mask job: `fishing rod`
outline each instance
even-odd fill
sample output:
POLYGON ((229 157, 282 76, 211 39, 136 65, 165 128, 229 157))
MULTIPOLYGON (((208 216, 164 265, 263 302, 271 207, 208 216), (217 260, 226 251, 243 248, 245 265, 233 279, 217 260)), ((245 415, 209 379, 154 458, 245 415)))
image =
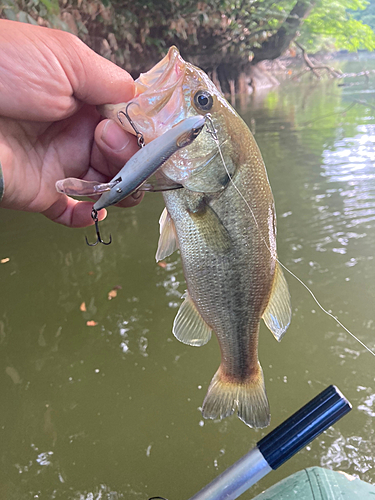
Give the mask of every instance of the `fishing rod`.
POLYGON ((275 470, 329 427, 351 410, 351 404, 335 386, 331 385, 258 442, 254 448, 195 495, 189 500, 234 500, 271 471, 275 470))
MULTIPOLYGON (((255 447, 192 497, 188 500, 234 500, 256 483, 271 471, 275 470, 351 410, 352 406, 335 385, 331 385, 324 390, 285 421, 260 440, 255 447)), ((151 497, 158 500, 164 497, 151 497)))

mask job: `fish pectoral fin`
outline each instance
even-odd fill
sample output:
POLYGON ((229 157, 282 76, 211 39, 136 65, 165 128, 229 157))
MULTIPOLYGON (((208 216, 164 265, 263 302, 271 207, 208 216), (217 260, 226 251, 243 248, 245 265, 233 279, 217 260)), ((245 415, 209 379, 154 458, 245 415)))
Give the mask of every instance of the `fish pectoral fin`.
POLYGON ((231 415, 236 412, 241 420, 250 427, 257 428, 263 428, 269 425, 270 421, 270 410, 265 388, 263 372, 259 362, 251 376, 244 380, 237 380, 232 377, 224 377, 221 365, 212 379, 202 406, 202 413, 204 418, 217 419, 221 419, 231 415))
POLYGON ((160 236, 158 242, 158 246, 155 258, 157 262, 161 261, 170 255, 176 250, 178 249, 178 244, 176 231, 175 226, 168 211, 165 207, 159 219, 160 236))
POLYGON ((188 292, 187 293, 184 302, 182 303, 174 321, 173 328, 173 333, 176 338, 183 343, 193 346, 201 346, 207 343, 211 337, 211 329, 203 319, 197 309, 188 292))
POLYGON ((195 211, 190 211, 190 217, 196 229, 200 236, 202 243, 206 246, 208 250, 223 253, 228 252, 232 247, 232 241, 229 232, 217 214, 211 206, 205 202, 201 202, 199 208, 195 211))
POLYGON ((279 263, 276 263, 276 267, 272 291, 268 305, 263 315, 263 319, 267 326, 271 331, 277 341, 280 341, 285 333, 290 323, 292 311, 291 310, 291 301, 287 283, 279 263))

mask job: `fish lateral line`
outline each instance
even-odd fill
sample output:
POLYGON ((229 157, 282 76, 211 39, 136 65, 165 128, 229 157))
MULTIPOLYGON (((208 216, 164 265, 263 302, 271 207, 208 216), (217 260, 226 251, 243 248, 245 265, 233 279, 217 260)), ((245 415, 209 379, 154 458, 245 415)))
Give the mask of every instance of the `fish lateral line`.
MULTIPOLYGON (((209 113, 205 115, 207 131, 215 142, 217 146, 223 166, 231 183, 248 208, 254 220, 263 242, 270 254, 273 253, 262 234, 257 220, 253 210, 240 190, 235 183, 228 169, 219 143, 218 134, 213 122, 211 115, 209 113)), ((309 287, 295 274, 276 257, 275 258, 276 262, 295 279, 307 290, 321 311, 334 320, 338 325, 371 354, 375 357, 375 352, 364 343, 343 324, 339 319, 326 309, 323 306, 309 287)))

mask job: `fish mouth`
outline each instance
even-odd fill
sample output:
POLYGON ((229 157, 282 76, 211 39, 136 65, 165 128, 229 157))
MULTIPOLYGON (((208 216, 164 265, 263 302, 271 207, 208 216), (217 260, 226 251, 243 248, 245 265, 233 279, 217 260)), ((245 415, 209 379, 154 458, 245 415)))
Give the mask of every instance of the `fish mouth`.
POLYGON ((173 95, 177 87, 182 84, 185 73, 186 63, 181 57, 177 48, 173 46, 169 50, 166 56, 150 70, 145 73, 141 73, 135 84, 135 99, 145 114, 152 117, 159 113, 168 103, 173 95))
MULTIPOLYGON (((165 57, 146 73, 142 73, 135 82, 135 94, 133 99, 126 103, 102 106, 99 110, 101 114, 118 122, 127 131, 138 136, 139 140, 142 136, 146 144, 160 136, 189 116, 202 115, 195 107, 192 102, 192 94, 196 88, 201 87, 207 83, 197 69, 184 61, 176 47, 171 47, 165 57)), ((211 172, 217 162, 218 152, 217 144, 206 133, 202 133, 191 144, 175 153, 172 159, 168 160, 163 166, 163 173, 174 182, 184 185, 184 181, 190 185, 189 179, 194 179, 194 189, 199 189, 195 186, 199 184, 194 178, 200 173, 211 172), (196 170, 196 175, 191 171, 196 170)), ((208 184, 207 189, 211 189, 208 184)))
POLYGON ((135 130, 126 117, 127 113, 135 126, 138 132, 142 134, 148 143, 176 124, 187 117, 187 109, 183 94, 183 81, 185 76, 186 64, 176 47, 171 47, 164 58, 146 73, 142 73, 135 82, 135 96, 130 102, 120 105, 106 106, 103 114, 120 122, 126 130, 134 134, 135 130))

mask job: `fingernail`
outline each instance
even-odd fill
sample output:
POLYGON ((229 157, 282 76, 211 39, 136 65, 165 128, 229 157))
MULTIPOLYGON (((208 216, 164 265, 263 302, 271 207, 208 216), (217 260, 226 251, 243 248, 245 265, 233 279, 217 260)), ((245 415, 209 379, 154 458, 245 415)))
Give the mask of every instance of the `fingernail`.
POLYGON ((109 120, 105 125, 102 132, 101 138, 104 143, 114 151, 120 151, 124 149, 129 143, 129 138, 127 134, 113 121, 109 120))
POLYGON ((142 196, 142 192, 138 190, 136 191, 130 196, 134 197, 132 198, 136 200, 138 199, 142 196))
POLYGON ((102 209, 97 213, 99 214, 98 217, 99 221, 103 221, 107 216, 108 213, 106 209, 102 209))

